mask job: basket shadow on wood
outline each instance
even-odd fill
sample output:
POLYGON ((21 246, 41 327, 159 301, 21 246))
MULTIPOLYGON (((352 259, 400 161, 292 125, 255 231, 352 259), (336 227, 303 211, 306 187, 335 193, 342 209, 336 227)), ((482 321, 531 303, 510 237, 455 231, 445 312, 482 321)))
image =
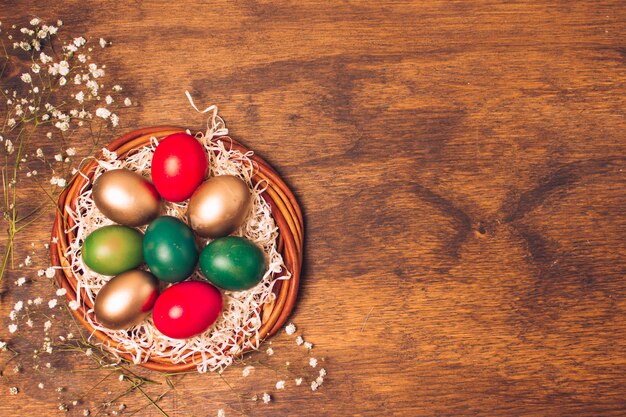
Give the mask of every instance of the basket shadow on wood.
MULTIPOLYGON (((254 166, 253 185, 263 181, 267 186, 261 197, 271 206, 272 214, 279 229, 278 248, 291 275, 289 280, 277 282, 273 290, 276 295, 274 302, 262 307, 262 324, 259 330, 259 338, 263 339, 273 335, 283 326, 295 304, 301 271, 303 242, 303 220, 300 208, 290 190, 273 169, 261 158, 255 154, 250 157, 254 166)), ((72 180, 59 197, 57 211, 52 230, 52 239, 57 238, 57 244, 50 245, 50 252, 53 266, 60 267, 56 272, 55 279, 59 287, 66 289, 68 302, 77 299, 77 280, 70 267, 70 262, 64 256, 69 244, 75 237, 71 230, 75 224, 68 214, 67 209, 75 210, 77 198, 82 192, 85 186, 90 187, 98 162, 94 160, 86 164, 72 180)), ((136 149, 149 144, 152 136, 161 139, 171 134, 184 131, 184 129, 170 126, 159 126, 135 130, 118 138, 106 147, 110 151, 115 151, 120 159, 136 149)), ((183 363, 173 363, 167 358, 152 357, 140 366, 163 372, 181 372, 196 368, 202 359, 198 354, 183 363)), ((115 344, 106 334, 93 328, 85 317, 93 307, 87 296, 81 295, 82 304, 73 312, 85 328, 106 345, 115 344)), ((244 153, 250 151, 237 141, 228 136, 211 139, 224 141, 226 146, 244 153)), ((134 352, 129 351, 120 355, 131 362, 134 352)))

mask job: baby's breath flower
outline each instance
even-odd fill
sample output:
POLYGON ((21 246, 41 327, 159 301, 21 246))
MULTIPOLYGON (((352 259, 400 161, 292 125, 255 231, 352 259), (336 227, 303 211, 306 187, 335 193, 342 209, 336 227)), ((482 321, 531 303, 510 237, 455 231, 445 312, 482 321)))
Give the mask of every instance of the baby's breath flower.
POLYGON ((62 86, 66 85, 67 81, 68 80, 64 77, 61 77, 59 80, 59 85, 62 86))
POLYGON ((6 150, 8 154, 12 154, 14 151, 14 146, 12 142, 12 141, 7 139, 5 142, 5 144, 6 150))
POLYGON ((31 67, 31 71, 36 74, 39 73, 41 68, 39 64, 35 63, 33 63, 31 67))
POLYGON ((17 324, 10 324, 8 327, 8 329, 11 334, 15 333, 18 329, 18 328, 17 324))
POLYGON ((106 119, 110 117, 111 113, 108 109, 104 108, 101 107, 96 110, 96 116, 100 117, 106 120, 106 119))
POLYGON ((318 389, 319 385, 316 381, 313 381, 311 384, 311 389, 312 391, 316 391, 318 389))
POLYGON ((92 349, 90 348, 89 348, 85 351, 85 355, 87 356, 91 356, 93 353, 92 349))
POLYGON ((41 305, 43 302, 43 298, 39 297, 38 297, 34 299, 33 302, 34 305, 41 305))
POLYGON ((253 366, 246 366, 242 371, 242 375, 243 377, 247 377, 249 376, 251 372, 254 368, 253 366))
POLYGON ((24 304, 22 300, 19 300, 14 306, 14 310, 17 311, 23 310, 22 309, 24 304))
POLYGON ((44 387, 45 387, 43 383, 39 383, 38 386, 39 389, 44 389, 44 387))
POLYGON ((304 342, 304 347, 307 349, 311 350, 313 348, 313 344, 310 342, 304 342))
POLYGON ((73 311, 78 310, 79 306, 80 308, 80 304, 77 300, 73 300, 69 302, 69 305, 70 309, 75 310, 73 311))
POLYGON ((19 277, 15 282, 16 285, 19 286, 23 286, 26 282, 26 278, 24 277, 19 277))
POLYGON ((319 376, 323 378, 324 377, 328 374, 327 373, 325 369, 326 368, 321 368, 319 372, 319 376))
POLYGON ((83 91, 79 91, 75 96, 75 98, 81 105, 84 101, 84 95, 83 91))
POLYGON ((49 308, 52 309, 56 307, 58 302, 58 300, 56 299, 50 299, 48 303, 49 308))
POLYGON ((107 104, 109 105, 112 104, 114 100, 113 99, 110 95, 107 95, 105 98, 106 105, 107 104))
POLYGON ((86 44, 86 39, 83 37, 78 37, 73 40, 73 44, 77 47, 81 47, 86 44))
POLYGON ((316 358, 311 357, 310 359, 309 357, 309 365, 314 368, 317 366, 317 362, 318 362, 316 358))
POLYGON ((30 74, 28 73, 23 73, 20 78, 21 78, 22 81, 26 83, 32 83, 32 79, 30 74))
POLYGON ((62 154, 56 154, 55 156, 54 154, 54 159, 59 162, 60 162, 64 159, 63 158, 62 154))
POLYGON ((16 387, 10 387, 9 390, 10 395, 17 395, 19 393, 19 389, 16 387))
POLYGON ((119 124, 119 117, 115 114, 111 114, 110 119, 111 123, 113 127, 117 127, 119 124))
POLYGON ((30 24, 33 26, 37 26, 42 21, 38 18, 33 18, 32 20, 31 18, 30 24))
POLYGON ((68 74, 70 69, 69 64, 67 61, 64 60, 60 62, 59 63, 58 71, 60 75, 64 76, 68 74))
POLYGON ((83 416, 88 417, 90 414, 90 410, 88 409, 84 409, 83 412, 83 416))
POLYGON ((114 85, 112 88, 113 91, 118 92, 122 91, 124 89, 119 85, 114 85))
POLYGON ((217 417, 226 417, 226 415, 223 409, 219 409, 217 415, 217 417))
POLYGON ((285 389, 285 382, 284 380, 280 380, 276 382, 276 389, 285 389))
POLYGON ((299 346, 303 344, 304 342, 303 338, 301 337, 303 336, 298 336, 296 339, 296 344, 299 346))
POLYGON ((273 348, 269 347, 266 351, 266 353, 268 356, 272 356, 274 353, 274 352, 273 348))
POLYGON ((66 294, 67 292, 68 291, 64 288, 59 288, 58 290, 57 288, 56 295, 58 296, 62 296, 66 294))
POLYGON ((132 102, 130 98, 128 97, 126 97, 124 101, 124 105, 127 106, 127 107, 132 105, 132 102))
POLYGON ((108 43, 105 39, 101 38, 99 39, 99 43, 101 47, 101 48, 105 48, 106 47, 108 43))
POLYGON ((73 147, 71 147, 66 150, 66 154, 69 156, 75 156, 76 154, 76 149, 73 147))
POLYGON ((288 335, 293 335, 296 331, 296 326, 292 323, 290 323, 286 326, 285 331, 288 335))
POLYGON ((302 384, 303 380, 303 378, 296 378, 295 381, 296 386, 300 386, 302 384))
POLYGON ((268 404, 271 400, 272 399, 270 395, 268 393, 264 393, 262 397, 263 402, 266 404, 268 404))

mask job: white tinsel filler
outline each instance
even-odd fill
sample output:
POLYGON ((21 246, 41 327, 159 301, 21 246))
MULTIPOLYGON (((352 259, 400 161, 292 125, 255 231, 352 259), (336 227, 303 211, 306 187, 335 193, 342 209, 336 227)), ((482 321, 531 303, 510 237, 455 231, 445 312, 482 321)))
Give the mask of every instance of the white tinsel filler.
MULTIPOLYGON (((253 165, 250 159, 252 152, 244 154, 230 148, 228 141, 210 140, 214 136, 227 132, 222 120, 215 120, 215 114, 205 134, 200 133, 196 135, 210 155, 210 175, 236 175, 245 181, 253 191, 253 207, 245 223, 233 234, 247 238, 259 245, 264 251, 268 268, 261 282, 252 289, 239 292, 223 291, 224 307, 220 318, 209 330, 202 334, 186 340, 176 340, 163 335, 154 326, 151 317, 128 331, 117 331, 108 329, 98 324, 88 314, 87 319, 94 328, 104 333, 114 341, 108 348, 114 352, 136 351, 132 361, 137 364, 148 361, 152 357, 166 358, 175 363, 187 363, 193 355, 199 355, 203 359, 197 368, 199 372, 222 370, 231 364, 234 358, 245 349, 258 349, 260 343, 258 332, 262 324, 261 317, 263 305, 274 301, 273 286, 277 280, 289 279, 290 275, 277 248, 278 229, 272 216, 270 207, 261 196, 263 189, 261 183, 252 188, 253 165)), ((91 188, 84 187, 77 200, 76 212, 66 209, 76 225, 72 230, 76 237, 69 245, 66 256, 78 281, 77 293, 79 298, 83 288, 92 303, 101 287, 112 277, 97 274, 86 267, 81 256, 81 248, 85 238, 93 231, 112 222, 97 209, 91 195, 91 188)), ((108 160, 101 160, 94 176, 94 180, 105 171, 118 168, 125 168, 149 178, 152 155, 159 141, 153 137, 150 145, 141 148, 124 159, 118 159, 114 153, 105 153, 108 160)), ((163 214, 175 216, 188 223, 185 215, 187 203, 167 203, 163 214)), ((202 276, 197 271, 190 279, 201 280, 202 276)), ((210 241, 202 239, 200 249, 210 241)))

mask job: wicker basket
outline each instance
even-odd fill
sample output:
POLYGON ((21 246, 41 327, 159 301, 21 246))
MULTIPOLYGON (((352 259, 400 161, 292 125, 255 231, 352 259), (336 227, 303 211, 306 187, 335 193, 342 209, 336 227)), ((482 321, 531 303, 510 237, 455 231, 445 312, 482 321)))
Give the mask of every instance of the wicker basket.
MULTIPOLYGON (((286 267, 291 273, 291 278, 287 281, 278 281, 274 287, 276 297, 273 303, 264 305, 262 313, 262 324, 258 334, 261 339, 271 336, 283 326, 294 306, 297 294, 302 260, 303 236, 303 221, 301 211, 292 193, 278 175, 265 161, 255 154, 251 157, 255 170, 252 180, 254 184, 263 180, 267 181, 267 187, 262 196, 271 207, 273 216, 279 228, 279 237, 278 248, 283 256, 286 267)), ((76 208, 76 199, 85 185, 89 186, 97 166, 97 161, 91 161, 80 170, 89 180, 79 174, 75 176, 59 197, 58 208, 52 231, 52 239, 57 238, 57 244, 50 247, 52 264, 63 268, 58 269, 55 278, 59 286, 67 290, 66 294, 68 301, 76 300, 77 279, 69 267, 70 263, 64 256, 69 243, 74 239, 73 232, 68 232, 74 225, 67 212, 68 207, 72 210, 76 208)), ((184 129, 168 126, 158 126, 133 131, 120 137, 107 146, 108 150, 117 152, 118 158, 123 158, 130 152, 150 143, 150 137, 163 138, 174 133, 184 131, 184 129)), ((152 357, 141 366, 164 372, 180 372, 195 368, 201 358, 192 356, 190 362, 174 364, 167 358, 152 357)), ((74 313, 80 322, 97 338, 106 345, 113 341, 105 334, 94 329, 85 318, 92 306, 87 296, 82 295, 83 304, 74 313)), ((232 148, 245 153, 249 150, 234 139, 225 136, 212 139, 232 143, 232 148)), ((121 354, 124 358, 132 361, 132 352, 121 354)))

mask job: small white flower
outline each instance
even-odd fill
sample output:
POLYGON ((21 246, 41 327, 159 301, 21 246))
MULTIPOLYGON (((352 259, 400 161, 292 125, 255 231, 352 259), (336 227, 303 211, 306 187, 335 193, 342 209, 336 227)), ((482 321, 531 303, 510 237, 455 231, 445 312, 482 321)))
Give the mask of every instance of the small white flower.
POLYGON ((271 400, 272 399, 270 395, 268 393, 264 393, 262 397, 263 402, 266 404, 268 404, 271 400))
POLYGON ((17 279, 15 283, 16 283, 17 286, 22 286, 26 283, 26 279, 25 277, 21 277, 17 279))
POLYGON ((35 86, 33 89, 33 91, 35 94, 39 93, 40 89, 39 91, 39 87, 35 86))
POLYGON ((44 331, 46 332, 51 328, 52 324, 50 320, 47 320, 44 324, 44 331))
POLYGON ((31 19, 30 23, 32 26, 36 26, 42 21, 38 18, 33 18, 34 19, 31 19))
POLYGON ((249 376, 251 372, 254 368, 253 366, 246 366, 242 371, 242 375, 243 377, 247 377, 249 376))
POLYGON ((83 416, 88 417, 90 414, 90 410, 88 409, 84 409, 83 412, 83 416))
POLYGON ((314 368, 316 367, 318 362, 316 358, 311 357, 310 359, 309 357, 309 365, 314 368))
POLYGON ((69 302, 69 308, 75 311, 80 307, 80 303, 76 300, 73 300, 69 302))
POLYGON ((59 162, 61 162, 63 159, 63 155, 61 154, 56 154, 55 156, 54 154, 54 159, 59 162))
POLYGON ((43 383, 39 383, 38 386, 39 389, 44 389, 44 387, 45 387, 43 383))
POLYGON ((32 265, 32 258, 29 256, 27 256, 24 261, 24 263, 27 267, 28 266, 32 265))
POLYGON ((66 149, 66 154, 69 156, 75 156, 76 154, 76 149, 73 147, 66 149))
POLYGON ((119 124, 119 117, 115 114, 111 114, 110 119, 111 123, 113 127, 117 127, 119 124))
POLYGON ((81 105, 84 101, 84 94, 82 90, 75 95, 75 98, 81 105))
POLYGON ((9 391, 10 395, 17 395, 19 393, 19 389, 16 387, 13 387, 9 388, 9 391))
POLYGON ((124 375, 122 374, 120 374, 118 378, 119 381, 123 381, 124 379, 124 375))
POLYGON ((288 335, 293 335, 296 331, 296 326, 292 323, 290 323, 286 326, 285 331, 288 335))
POLYGON ((124 105, 127 106, 127 107, 132 105, 132 102, 130 98, 128 97, 126 97, 124 101, 124 105))
POLYGON ((56 295, 58 296, 62 296, 66 294, 67 292, 68 291, 64 288, 59 288, 58 290, 57 288, 56 295))
POLYGON ((274 353, 274 352, 273 348, 269 347, 266 351, 266 353, 268 356, 272 356, 274 353))
POLYGON ((59 63, 58 71, 61 76, 66 76, 69 72, 70 69, 69 64, 67 61, 64 60, 60 62, 59 63))
POLYGON ((13 118, 9 118, 7 122, 7 126, 10 128, 16 125, 16 120, 13 118))
POLYGON ((36 74, 39 73, 41 68, 39 64, 35 63, 33 63, 33 65, 31 67, 31 71, 36 74))
POLYGON ((285 389, 285 381, 283 380, 278 380, 276 384, 276 389, 285 389))
POLYGON ((81 46, 85 45, 86 41, 86 39, 82 37, 78 37, 73 40, 73 44, 77 47, 81 47, 81 46))
POLYGON ((22 81, 26 83, 31 83, 32 81, 31 75, 28 73, 23 73, 20 78, 21 78, 22 81))
POLYGON ((302 384, 303 380, 303 378, 296 378, 295 381, 296 386, 300 386, 302 384))
POLYGON ((223 409, 219 409, 217 413, 217 417, 226 417, 226 414, 223 409))
POLYGON ((312 391, 316 391, 318 389, 319 385, 316 381, 313 381, 311 384, 311 389, 312 391))
POLYGON ((298 336, 296 339, 296 344, 299 346, 303 344, 304 342, 303 338, 301 337, 303 336, 298 336))
POLYGON ((17 318, 17 312, 15 310, 11 310, 9 314, 9 316, 10 320, 15 321, 17 318))
POLYGON ((119 85, 114 85, 112 88, 113 91, 118 92, 122 91, 124 89, 119 85))
POLYGON ((85 351, 85 355, 87 356, 91 356, 93 353, 92 349, 90 348, 89 348, 85 351))
POLYGON ((14 151, 14 146, 12 142, 12 141, 7 139, 5 142, 5 144, 6 150, 8 154, 12 154, 14 151))
POLYGON ((101 107, 96 110, 96 116, 100 117, 106 120, 106 119, 110 117, 111 113, 108 109, 104 108, 101 107))
POLYGON ((65 77, 61 77, 59 80, 59 85, 62 86, 66 85, 67 83, 67 79, 65 77))
POLYGON ((14 310, 17 311, 23 310, 22 309, 24 304, 23 301, 19 300, 14 306, 14 310))
POLYGON ((0 341, 0 351, 3 351, 7 349, 7 343, 3 341, 0 341))
POLYGON ((58 300, 56 299, 50 299, 48 303, 49 308, 53 309, 54 308, 57 306, 58 300))
POLYGON ((33 326, 33 321, 30 319, 28 319, 26 323, 28 327, 32 328, 33 326))
POLYGON ((61 178, 57 181, 57 186, 63 188, 67 185, 67 181, 65 179, 61 178))
POLYGON ((327 373, 325 369, 323 368, 321 368, 319 372, 319 376, 323 378, 324 377, 328 374, 327 373))
POLYGON ((12 334, 16 332, 18 328, 17 324, 10 324, 8 327, 10 333, 12 333, 12 334))
POLYGON ((34 305, 41 305, 43 302, 43 298, 39 297, 38 297, 34 299, 33 302, 34 305))
POLYGON ((106 47, 108 43, 105 39, 101 38, 99 39, 99 43, 101 47, 101 48, 105 48, 106 47))
POLYGON ((313 348, 313 344, 310 342, 304 342, 304 347, 307 349, 311 350, 313 348))
POLYGON ((112 104, 114 100, 113 99, 110 95, 107 95, 105 98, 106 105, 107 104, 109 105, 112 104))

